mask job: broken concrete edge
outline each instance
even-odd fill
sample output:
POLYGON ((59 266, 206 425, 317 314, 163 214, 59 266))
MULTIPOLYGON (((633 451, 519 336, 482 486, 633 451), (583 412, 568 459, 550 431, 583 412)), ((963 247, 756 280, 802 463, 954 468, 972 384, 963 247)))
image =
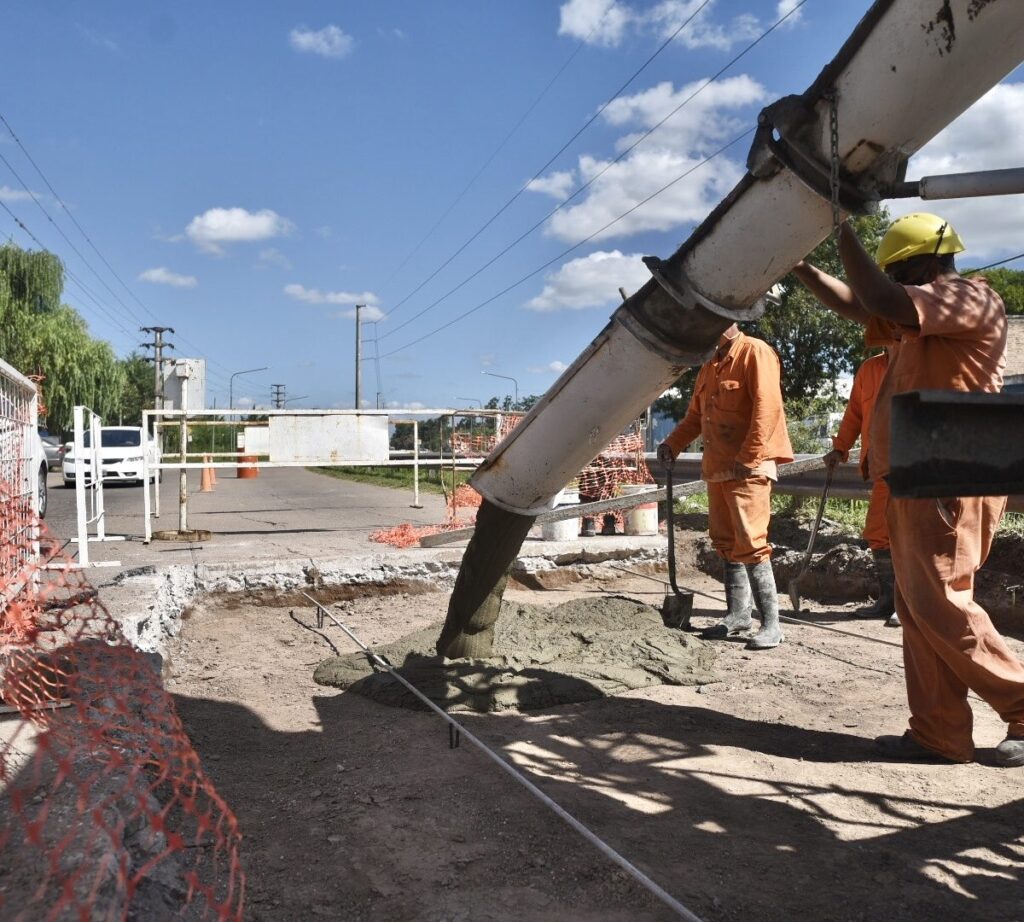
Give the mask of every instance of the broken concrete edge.
MULTIPOLYGON (((204 596, 270 592, 311 591, 320 586, 388 584, 397 581, 426 583, 442 591, 452 589, 463 555, 456 549, 411 555, 373 555, 317 560, 306 558, 269 560, 241 568, 234 564, 132 568, 119 573, 101 587, 101 599, 119 623, 129 643, 143 652, 164 654, 168 641, 179 633, 185 612, 204 596), (117 598, 123 592, 128 592, 124 599, 117 598)), ((661 542, 651 541, 648 547, 633 541, 594 549, 583 546, 580 542, 546 543, 543 548, 527 547, 514 564, 512 576, 527 586, 539 588, 534 575, 567 568, 581 579, 590 574, 590 568, 609 561, 626 565, 663 563, 666 555, 661 542)))

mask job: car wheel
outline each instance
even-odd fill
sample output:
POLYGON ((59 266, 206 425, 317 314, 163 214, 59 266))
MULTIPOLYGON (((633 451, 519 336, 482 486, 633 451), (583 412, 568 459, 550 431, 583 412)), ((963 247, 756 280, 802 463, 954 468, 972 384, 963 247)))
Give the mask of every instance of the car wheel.
POLYGON ((67 489, 73 489, 75 485, 75 481, 64 478, 63 481, 63 487, 67 489))
POLYGON ((45 463, 40 467, 37 499, 38 509, 38 517, 41 519, 45 517, 48 499, 47 475, 48 469, 45 463))

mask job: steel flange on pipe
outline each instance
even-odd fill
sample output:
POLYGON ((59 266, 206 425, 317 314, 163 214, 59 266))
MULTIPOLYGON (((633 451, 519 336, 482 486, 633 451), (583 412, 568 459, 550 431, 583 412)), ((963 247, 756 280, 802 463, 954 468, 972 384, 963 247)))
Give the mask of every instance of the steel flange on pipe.
MULTIPOLYGON (((763 294, 828 234, 834 223, 833 203, 844 213, 869 210, 882 191, 903 180, 907 159, 1024 59, 1024 28, 1020 0, 880 0, 873 5, 838 54, 804 94, 785 98, 764 109, 748 160, 748 173, 670 259, 645 259, 654 277, 616 311, 608 325, 479 468, 470 482, 493 508, 528 521, 552 505, 555 495, 687 368, 702 364, 727 326, 761 316, 763 294)), ((460 574, 446 627, 448 637, 467 612, 458 595, 466 583, 477 582, 476 597, 491 577, 478 575, 503 563, 496 558, 479 567, 496 530, 525 535, 529 525, 505 521, 477 531, 466 558, 477 577, 460 574)), ((504 541, 501 554, 507 568, 519 549, 515 539, 504 541)))

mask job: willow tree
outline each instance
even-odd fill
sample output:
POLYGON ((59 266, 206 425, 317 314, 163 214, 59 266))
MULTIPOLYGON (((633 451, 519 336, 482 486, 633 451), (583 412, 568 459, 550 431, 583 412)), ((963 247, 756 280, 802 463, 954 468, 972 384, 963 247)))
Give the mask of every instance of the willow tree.
POLYGON ((119 407, 125 379, 125 372, 109 344, 90 336, 85 321, 75 310, 61 303, 65 272, 59 258, 48 252, 26 251, 10 243, 0 246, 0 357, 24 374, 39 374, 44 377, 43 390, 49 428, 66 431, 72 425, 72 409, 75 404, 87 405, 101 416, 113 418, 119 407))

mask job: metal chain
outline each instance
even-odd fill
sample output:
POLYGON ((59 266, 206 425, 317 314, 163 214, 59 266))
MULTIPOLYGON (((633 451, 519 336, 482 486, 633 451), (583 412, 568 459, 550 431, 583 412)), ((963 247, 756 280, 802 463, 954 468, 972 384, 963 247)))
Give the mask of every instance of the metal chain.
POLYGON ((826 93, 825 97, 829 104, 829 120, 831 153, 830 162, 830 176, 829 181, 833 223, 832 233, 838 244, 841 221, 841 211, 839 197, 839 173, 840 167, 838 125, 838 91, 834 88, 826 93))

